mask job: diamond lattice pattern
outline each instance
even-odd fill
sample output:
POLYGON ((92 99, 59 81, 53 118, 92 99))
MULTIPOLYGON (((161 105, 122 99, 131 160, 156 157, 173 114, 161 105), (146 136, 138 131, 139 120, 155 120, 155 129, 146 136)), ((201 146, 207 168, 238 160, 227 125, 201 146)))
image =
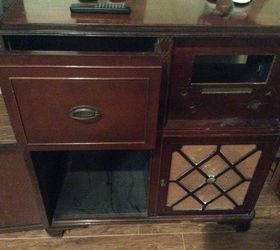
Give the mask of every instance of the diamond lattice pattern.
POLYGON ((173 153, 172 156, 168 188, 167 203, 166 205, 176 211, 203 210, 218 210, 233 209, 242 205, 246 196, 250 183, 252 179, 262 151, 257 149, 256 145, 249 145, 185 145, 173 153))

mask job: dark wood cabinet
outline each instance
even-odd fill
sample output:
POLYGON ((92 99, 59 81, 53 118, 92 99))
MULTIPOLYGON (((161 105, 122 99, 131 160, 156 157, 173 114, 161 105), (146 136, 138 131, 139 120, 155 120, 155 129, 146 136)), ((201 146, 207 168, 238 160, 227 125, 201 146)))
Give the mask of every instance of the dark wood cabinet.
POLYGON ((37 187, 35 187, 34 178, 31 167, 31 163, 28 159, 28 156, 18 149, 5 149, 1 148, 0 153, 0 226, 0 230, 6 230, 14 228, 18 229, 26 227, 42 227, 41 211, 42 207, 40 207, 36 191, 37 187))
POLYGON ((157 156, 160 160, 155 164, 160 164, 158 182, 158 189, 154 194, 158 196, 157 211, 158 216, 222 216, 226 215, 247 216, 242 227, 239 220, 236 225, 237 230, 247 229, 256 202, 269 170, 279 142, 277 135, 279 123, 279 101, 278 94, 279 90, 278 67, 279 49, 275 39, 248 39, 214 38, 207 39, 201 38, 176 38, 174 42, 174 49, 171 63, 170 82, 170 91, 166 121, 162 134, 161 145, 161 152, 157 156))
POLYGON ((53 235, 61 235, 63 230, 78 226, 100 223, 147 221, 179 221, 188 218, 198 218, 236 224, 238 230, 247 230, 254 215, 254 207, 280 142, 280 84, 280 48, 280 14, 272 7, 263 8, 261 1, 252 1, 250 7, 242 15, 234 10, 229 17, 222 16, 203 1, 162 0, 161 4, 171 9, 162 15, 158 3, 151 0, 128 1, 132 9, 131 15, 70 14, 69 1, 52 1, 53 12, 41 7, 46 5, 46 0, 28 1, 18 0, 2 20, 0 28, 5 48, 0 54, 0 84, 16 139, 0 134, 0 176, 1 182, 0 219, 2 227, 41 225, 43 217, 44 228, 53 235), (12 141, 19 149, 7 149, 12 141))

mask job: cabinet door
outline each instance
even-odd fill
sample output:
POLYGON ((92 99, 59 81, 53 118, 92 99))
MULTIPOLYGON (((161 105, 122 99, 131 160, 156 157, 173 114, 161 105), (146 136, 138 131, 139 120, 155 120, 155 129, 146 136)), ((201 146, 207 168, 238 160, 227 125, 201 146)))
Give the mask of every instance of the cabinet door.
POLYGON ((236 138, 232 138, 225 140, 220 138, 208 139, 199 138, 179 142, 171 139, 165 140, 163 154, 161 173, 159 205, 159 214, 163 215, 182 214, 208 214, 231 213, 245 213, 250 211, 255 204, 269 170, 270 165, 273 158, 274 145, 273 140, 263 138, 260 140, 255 140, 236 138))
POLYGON ((14 227, 19 227, 38 226, 42 224, 38 206, 37 204, 36 195, 32 182, 23 153, 19 151, 9 150, 1 150, 0 153, 0 229, 14 227))

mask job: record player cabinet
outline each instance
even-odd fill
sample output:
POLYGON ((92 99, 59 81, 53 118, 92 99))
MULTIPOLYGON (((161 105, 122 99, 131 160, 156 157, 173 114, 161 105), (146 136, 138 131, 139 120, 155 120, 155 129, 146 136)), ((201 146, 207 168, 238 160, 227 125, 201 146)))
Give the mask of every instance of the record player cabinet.
MULTIPOLYGON (((280 58, 279 38, 272 33, 264 34, 257 29, 234 33, 226 30, 198 33, 194 30, 179 30, 175 23, 171 25, 168 32, 155 25, 153 35, 149 25, 143 25, 143 31, 135 24, 123 30, 118 25, 115 31, 113 25, 97 26, 91 31, 88 26, 71 26, 66 22, 63 27, 49 25, 48 31, 22 17, 23 1, 19 1, 3 20, 1 28, 6 50, 0 53, 0 82, 3 95, 16 138, 15 159, 2 149, 0 174, 2 179, 11 164, 9 179, 22 177, 26 190, 21 193, 0 182, 1 193, 10 193, 16 201, 18 195, 28 197, 32 210, 36 216, 20 215, 17 209, 11 209, 12 203, 0 207, 6 211, 0 214, 2 231, 20 227, 43 227, 53 236, 61 235, 65 229, 97 223, 148 221, 180 221, 186 219, 198 219, 234 224, 237 230, 247 230, 254 215, 254 207, 267 176, 279 143, 280 77, 280 58), (6 219, 14 217, 15 222, 6 219)), ((23 212, 26 208, 26 200, 20 200, 23 212)), ((143 14, 140 7, 134 15, 143 14)), ((232 31, 236 26, 232 23, 232 31)))

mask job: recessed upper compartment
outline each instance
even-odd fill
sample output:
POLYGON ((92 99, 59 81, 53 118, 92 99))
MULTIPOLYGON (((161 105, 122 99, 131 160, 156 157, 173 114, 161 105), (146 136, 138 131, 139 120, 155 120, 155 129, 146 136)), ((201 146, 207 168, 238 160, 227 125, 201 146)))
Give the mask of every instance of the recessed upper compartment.
POLYGON ((266 39, 222 38, 214 38, 208 39, 204 38, 188 39, 179 38, 175 40, 172 65, 171 70, 171 89, 169 99, 169 120, 199 119, 221 119, 233 117, 238 118, 262 119, 279 117, 279 102, 277 99, 279 88, 279 73, 280 67, 279 60, 279 47, 274 39, 266 39))
POLYGON ((192 77, 191 82, 193 85, 207 83, 263 83, 267 81, 271 68, 274 59, 274 55, 268 55, 262 54, 264 55, 199 55, 195 56, 194 60, 192 77))
POLYGON ((77 36, 47 36, 25 35, 13 35, 9 36, 5 36, 6 46, 11 50, 48 51, 83 51, 118 52, 150 52, 154 51, 154 45, 156 41, 156 38, 144 37, 133 37, 99 36, 85 36, 81 37, 77 36))

